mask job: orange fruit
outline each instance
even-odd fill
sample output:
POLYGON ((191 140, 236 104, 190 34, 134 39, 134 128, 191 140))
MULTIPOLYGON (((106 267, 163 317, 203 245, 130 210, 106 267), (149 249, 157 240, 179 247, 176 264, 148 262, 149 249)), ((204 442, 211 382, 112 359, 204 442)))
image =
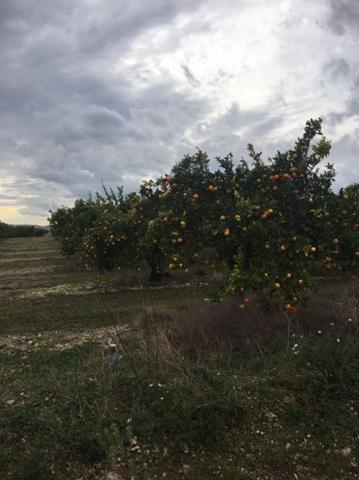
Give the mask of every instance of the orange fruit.
POLYGON ((292 313, 294 311, 294 307, 289 303, 285 305, 285 310, 290 313, 292 313))

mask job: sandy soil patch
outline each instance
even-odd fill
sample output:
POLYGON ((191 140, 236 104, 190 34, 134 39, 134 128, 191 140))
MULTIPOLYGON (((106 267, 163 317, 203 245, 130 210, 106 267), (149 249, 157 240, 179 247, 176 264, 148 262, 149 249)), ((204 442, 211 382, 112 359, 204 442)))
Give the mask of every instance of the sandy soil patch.
POLYGON ((32 275, 37 274, 54 272, 55 267, 52 265, 50 266, 32 267, 24 268, 20 269, 20 268, 4 270, 0 270, 0 277, 11 277, 16 275, 17 276, 32 275))

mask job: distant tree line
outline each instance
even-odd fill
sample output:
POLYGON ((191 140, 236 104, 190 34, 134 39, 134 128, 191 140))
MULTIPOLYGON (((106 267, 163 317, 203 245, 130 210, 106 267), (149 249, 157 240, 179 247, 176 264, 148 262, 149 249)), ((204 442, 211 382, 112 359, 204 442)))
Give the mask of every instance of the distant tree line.
POLYGON ((48 232, 45 228, 38 227, 31 225, 13 225, 0 221, 0 239, 8 238, 25 237, 38 237, 43 235, 48 232))

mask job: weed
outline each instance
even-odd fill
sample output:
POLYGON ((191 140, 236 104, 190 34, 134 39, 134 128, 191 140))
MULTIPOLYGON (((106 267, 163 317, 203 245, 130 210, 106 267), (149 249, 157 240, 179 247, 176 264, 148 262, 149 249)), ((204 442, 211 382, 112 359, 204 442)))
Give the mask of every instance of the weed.
POLYGON ((302 350, 296 361, 297 376, 294 389, 298 398, 305 405, 312 406, 322 414, 327 414, 335 410, 337 402, 351 400, 359 398, 359 340, 357 336, 346 336, 345 340, 339 338, 332 335, 327 335, 319 339, 308 338, 303 342, 302 350))
POLYGON ((96 439, 103 452, 105 452, 106 459, 110 463, 114 462, 124 449, 123 440, 121 436, 118 428, 116 424, 112 423, 109 428, 105 427, 100 431, 96 433, 96 439))
POLYGON ((47 480, 52 477, 51 472, 48 468, 43 462, 43 461, 36 457, 36 453, 34 451, 34 457, 25 462, 25 464, 20 466, 18 473, 16 475, 14 480, 47 480))
POLYGON ((126 379, 122 377, 122 393, 125 397, 128 404, 134 405, 132 413, 133 423, 136 427, 138 436, 147 440, 155 440, 169 435, 177 443, 192 443, 199 442, 214 446, 223 438, 227 428, 234 425, 239 426, 244 414, 244 407, 238 396, 229 382, 219 381, 215 384, 210 384, 204 377, 194 379, 185 375, 180 377, 177 375, 167 379, 167 383, 151 384, 148 378, 138 378, 126 379))

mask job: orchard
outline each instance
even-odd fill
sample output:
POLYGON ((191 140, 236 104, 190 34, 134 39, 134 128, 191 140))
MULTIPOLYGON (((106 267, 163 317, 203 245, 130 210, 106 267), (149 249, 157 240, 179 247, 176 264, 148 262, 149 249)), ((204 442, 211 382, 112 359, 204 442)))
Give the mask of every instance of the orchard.
POLYGON ((242 160, 236 164, 231 154, 217 159, 217 167, 213 169, 206 153, 199 150, 193 155, 187 155, 173 167, 169 173, 157 179, 144 182, 137 192, 125 195, 120 188, 117 193, 105 190, 105 194, 76 201, 73 208, 61 208, 50 214, 50 220, 55 238, 59 240, 62 251, 69 255, 81 255, 85 260, 87 267, 102 270, 121 269, 131 265, 148 266, 151 281, 161 281, 164 273, 178 270, 186 272, 207 252, 211 252, 210 265, 224 267, 226 278, 218 296, 236 295, 241 310, 258 298, 263 296, 280 304, 286 312, 292 313, 297 306, 304 303, 314 278, 320 275, 346 274, 356 278, 359 264, 359 184, 350 185, 337 192, 333 189, 335 171, 331 164, 323 165, 323 160, 329 155, 331 144, 321 133, 321 119, 306 122, 303 136, 298 139, 291 150, 280 152, 265 161, 252 145, 248 145, 249 160, 242 160))
POLYGON ((10 238, 31 237, 38 237, 44 235, 49 232, 45 229, 31 225, 13 225, 0 221, 0 239, 10 238))

